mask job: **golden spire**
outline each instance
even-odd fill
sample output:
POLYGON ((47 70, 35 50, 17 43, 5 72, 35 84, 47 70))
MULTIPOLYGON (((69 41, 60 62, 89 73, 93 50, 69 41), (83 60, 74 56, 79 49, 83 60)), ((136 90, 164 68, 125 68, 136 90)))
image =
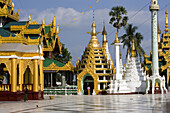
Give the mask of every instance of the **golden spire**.
POLYGON ((91 46, 96 47, 100 47, 100 45, 97 39, 96 35, 100 33, 101 32, 97 32, 96 34, 96 28, 95 30, 96 27, 94 19, 94 9, 93 12, 93 19, 92 28, 92 32, 86 32, 91 35, 91 39, 88 45, 89 48, 91 46))
POLYGON ((132 48, 131 57, 136 57, 135 46, 134 39, 133 37, 132 44, 132 48))
POLYGON ((12 3, 12 9, 10 10, 14 10, 14 6, 15 6, 13 1, 12 3))
POLYGON ((102 35, 107 35, 107 33, 105 29, 105 22, 103 22, 103 30, 102 35))
POLYGON ((59 25, 57 25, 56 33, 58 34, 59 32, 59 25))
POLYGON ((119 39, 118 38, 118 32, 116 32, 116 37, 114 43, 120 43, 119 39))
POLYGON ((42 22, 42 28, 45 28, 45 17, 42 22))
POLYGON ((103 36, 103 41, 102 45, 103 49, 106 49, 107 39, 106 37, 107 33, 105 29, 105 24, 104 22, 102 34, 103 36))
POLYGON ((95 30, 96 27, 94 17, 94 9, 93 11, 93 17, 92 30, 92 36, 96 36, 96 28, 95 30))
POLYGON ((56 26, 56 21, 55 16, 54 16, 52 24, 53 26, 53 32, 55 32, 56 26))
POLYGON ((159 51, 163 50, 161 48, 161 41, 160 37, 161 31, 158 23, 158 30, 157 28, 158 32, 158 51, 159 51))
POLYGON ((29 24, 31 21, 31 13, 29 16, 29 24))
POLYGON ((166 25, 165 28, 166 26, 165 32, 168 32, 169 31, 168 26, 168 12, 167 9, 165 13, 166 15, 166 25))
POLYGON ((53 22, 53 26, 57 27, 56 26, 56 20, 54 15, 53 22))

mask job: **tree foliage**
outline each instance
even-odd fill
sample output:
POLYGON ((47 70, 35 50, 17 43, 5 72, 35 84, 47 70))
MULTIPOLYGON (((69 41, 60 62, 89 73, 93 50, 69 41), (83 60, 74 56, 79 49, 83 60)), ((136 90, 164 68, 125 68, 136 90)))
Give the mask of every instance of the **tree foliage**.
POLYGON ((135 25, 134 28, 132 24, 129 24, 125 27, 124 28, 126 32, 123 36, 119 37, 119 39, 123 41, 120 42, 123 43, 123 50, 126 46, 127 48, 126 57, 127 59, 128 53, 129 50, 131 53, 132 49, 132 41, 134 37, 135 46, 136 54, 136 55, 140 57, 143 56, 144 56, 145 51, 144 50, 141 46, 141 41, 143 40, 143 36, 138 32, 136 33, 137 28, 135 25))
POLYGON ((71 53, 67 50, 67 47, 66 49, 64 44, 63 43, 62 48, 61 50, 62 54, 57 53, 53 54, 53 55, 54 60, 61 61, 59 62, 66 63, 72 59, 71 53))
POLYGON ((124 7, 120 6, 115 6, 117 7, 112 7, 111 12, 110 10, 109 14, 111 17, 111 18, 109 23, 114 25, 112 26, 115 27, 117 30, 117 34, 119 30, 122 26, 126 26, 128 18, 126 15, 127 15, 127 12, 124 7))

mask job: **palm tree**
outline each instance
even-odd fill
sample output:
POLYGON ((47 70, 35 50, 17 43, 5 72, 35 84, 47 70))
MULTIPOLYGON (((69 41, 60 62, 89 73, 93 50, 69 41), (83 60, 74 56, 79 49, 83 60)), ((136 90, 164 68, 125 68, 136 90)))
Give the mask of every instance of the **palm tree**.
POLYGON ((140 61, 141 61, 141 57, 144 56, 145 51, 143 49, 140 44, 141 44, 141 42, 143 39, 143 37, 139 32, 135 33, 137 29, 137 28, 135 25, 133 28, 132 24, 128 24, 128 26, 126 27, 124 27, 126 32, 127 33, 122 36, 118 38, 123 41, 120 42, 123 43, 123 50, 126 46, 127 47, 126 58, 127 60, 128 52, 129 50, 131 53, 132 47, 132 40, 134 37, 135 45, 136 55, 140 57, 140 61))
POLYGON ((116 6, 118 7, 112 7, 111 11, 109 12, 109 16, 111 16, 110 22, 108 23, 113 24, 113 28, 114 26, 117 30, 117 34, 118 32, 121 27, 126 25, 127 23, 128 17, 124 15, 128 14, 127 13, 127 12, 124 7, 120 6, 116 6))

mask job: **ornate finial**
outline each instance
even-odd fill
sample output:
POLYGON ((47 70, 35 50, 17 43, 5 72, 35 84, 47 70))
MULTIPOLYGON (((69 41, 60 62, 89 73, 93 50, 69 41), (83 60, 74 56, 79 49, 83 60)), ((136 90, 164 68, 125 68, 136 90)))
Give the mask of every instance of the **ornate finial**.
POLYGON ((105 29, 105 22, 103 22, 103 30, 102 35, 107 35, 107 33, 105 29))
POLYGON ((31 13, 29 16, 29 24, 31 21, 31 13))
POLYGON ((57 25, 57 29, 56 32, 58 35, 59 31, 59 25, 57 25))
POLYGON ((120 43, 119 39, 118 38, 118 32, 116 32, 116 37, 114 43, 120 43))
POLYGON ((53 25, 55 28, 56 24, 56 20, 54 15, 53 21, 53 25))
POLYGON ((53 32, 55 32, 56 26, 56 21, 55 16, 54 16, 52 24, 53 30, 53 32))
POLYGON ((107 33, 105 29, 105 22, 103 22, 103 29, 102 33, 103 37, 103 41, 102 45, 103 49, 107 50, 106 49, 107 43, 107 38, 106 37, 107 33))
POLYGON ((159 25, 159 23, 157 27, 158 35, 158 43, 160 43, 160 37, 161 31, 159 25))
POLYGON ((46 27, 45 26, 45 17, 42 22, 42 28, 46 27))
POLYGON ((92 27, 96 27, 94 17, 94 9, 93 11, 93 20, 92 27))
POLYGON ((92 36, 96 36, 96 31, 95 26, 96 28, 94 17, 94 9, 93 11, 93 17, 92 30, 92 36))
POLYGON ((160 31, 159 23, 157 27, 158 30, 158 34, 161 34, 161 29, 160 31))
POLYGON ((167 9, 165 13, 166 15, 166 25, 165 28, 166 26, 165 32, 168 32, 169 31, 168 26, 168 12, 167 9))
POLYGON ((135 48, 134 38, 133 37, 132 44, 132 48, 131 57, 136 57, 135 48))
POLYGON ((12 3, 12 10, 13 10, 15 6, 13 1, 12 3))

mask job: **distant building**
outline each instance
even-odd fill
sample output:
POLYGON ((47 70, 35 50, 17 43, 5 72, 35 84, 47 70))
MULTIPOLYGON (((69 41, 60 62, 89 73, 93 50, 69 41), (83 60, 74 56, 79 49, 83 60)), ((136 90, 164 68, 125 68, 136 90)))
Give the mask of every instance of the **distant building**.
POLYGON ((11 6, 11 0, 0 0, 0 7, 1 5, 0 12, 0 100, 19 100, 23 99, 25 88, 26 86, 28 89, 28 99, 43 99, 43 87, 49 83, 50 87, 57 85, 55 80, 57 72, 62 71, 63 78, 73 76, 71 75, 66 75, 66 71, 71 71, 71 63, 69 62, 66 64, 56 61, 52 59, 53 53, 56 52, 61 53, 62 44, 59 40, 59 35, 58 37, 59 30, 59 26, 56 26, 55 16, 53 20, 49 25, 45 25, 45 20, 43 20, 42 24, 38 24, 36 21, 31 22, 31 14, 28 21, 19 21, 19 9, 16 13, 14 10, 14 2, 11 6), (44 73, 44 78, 42 77, 44 73))

